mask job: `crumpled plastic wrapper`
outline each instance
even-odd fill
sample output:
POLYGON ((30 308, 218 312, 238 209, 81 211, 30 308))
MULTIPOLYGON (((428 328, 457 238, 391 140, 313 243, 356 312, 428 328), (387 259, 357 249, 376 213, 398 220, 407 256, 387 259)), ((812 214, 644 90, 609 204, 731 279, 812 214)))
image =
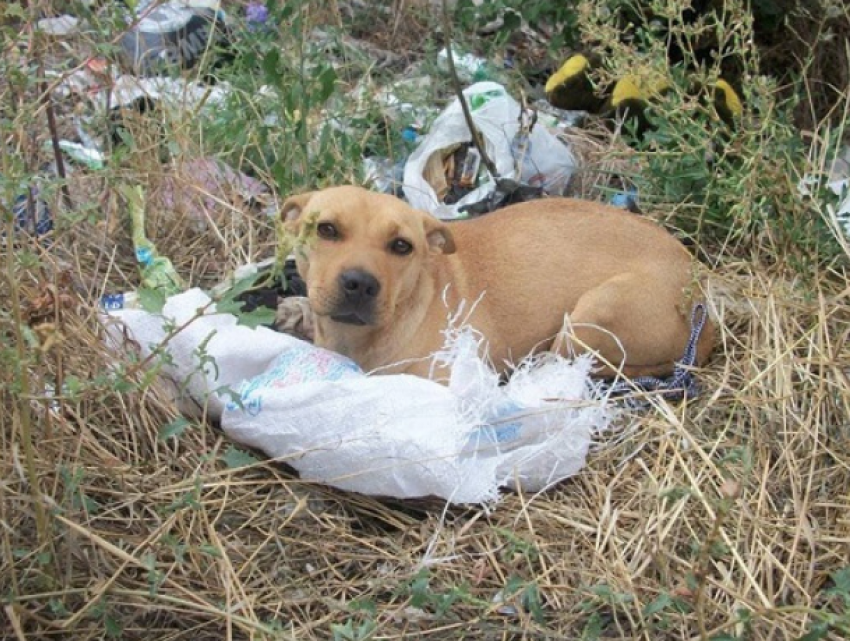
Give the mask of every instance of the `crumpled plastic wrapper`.
POLYGON ((218 224, 225 221, 235 213, 242 213, 245 207, 255 207, 262 204, 270 191, 262 182, 235 170, 223 162, 210 158, 197 158, 184 161, 176 165, 174 171, 163 179, 156 193, 156 200, 160 207, 172 211, 179 211, 194 221, 200 231, 209 223, 218 224))

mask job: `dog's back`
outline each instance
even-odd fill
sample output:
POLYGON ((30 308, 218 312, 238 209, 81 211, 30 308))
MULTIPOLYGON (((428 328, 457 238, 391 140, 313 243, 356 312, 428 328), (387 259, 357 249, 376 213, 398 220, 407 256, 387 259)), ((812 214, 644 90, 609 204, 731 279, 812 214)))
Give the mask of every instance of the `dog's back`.
MULTIPOLYGON (((654 222, 623 210, 587 201, 559 198, 518 204, 474 220, 455 223, 450 226, 457 250, 455 254, 443 257, 449 268, 457 299, 475 300, 484 292, 473 320, 490 339, 493 358, 515 360, 535 348, 548 348, 562 327, 567 313, 575 323, 599 323, 616 334, 627 347, 636 333, 659 334, 652 342, 654 355, 637 355, 638 348, 629 349, 629 360, 640 362, 642 373, 659 373, 672 369, 672 362, 682 356, 690 329, 688 319, 697 282, 694 262, 683 245, 654 222), (579 304, 588 293, 598 289, 611 294, 598 296, 587 311, 579 304), (604 287, 606 283, 620 283, 615 287, 604 287)), ((708 327, 701 342, 700 357, 707 355, 712 338, 708 327)))

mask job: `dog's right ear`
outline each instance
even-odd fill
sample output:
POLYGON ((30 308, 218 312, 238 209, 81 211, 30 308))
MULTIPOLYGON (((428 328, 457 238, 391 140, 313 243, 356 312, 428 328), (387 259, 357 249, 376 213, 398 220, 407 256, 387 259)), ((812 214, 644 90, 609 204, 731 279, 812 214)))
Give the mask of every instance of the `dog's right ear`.
POLYGON ((453 254, 456 250, 454 239, 448 225, 429 215, 426 218, 426 237, 431 250, 443 254, 453 254))
POLYGON ((300 223, 301 215, 314 192, 309 192, 292 196, 285 200, 281 209, 280 215, 286 229, 293 233, 297 233, 300 227, 300 223))

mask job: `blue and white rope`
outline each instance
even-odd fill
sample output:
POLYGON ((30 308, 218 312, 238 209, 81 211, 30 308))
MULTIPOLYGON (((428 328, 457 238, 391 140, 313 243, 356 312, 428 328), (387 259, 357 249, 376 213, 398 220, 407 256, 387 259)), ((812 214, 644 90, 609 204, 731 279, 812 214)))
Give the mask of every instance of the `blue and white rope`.
POLYGON ((616 382, 607 390, 613 397, 635 392, 657 392, 664 398, 668 400, 678 400, 684 397, 693 398, 699 395, 699 387, 690 369, 696 364, 698 342, 707 320, 707 312, 704 304, 695 304, 692 312, 690 321, 691 327, 691 333, 682 359, 675 363, 673 374, 669 377, 664 379, 651 376, 643 376, 616 382))

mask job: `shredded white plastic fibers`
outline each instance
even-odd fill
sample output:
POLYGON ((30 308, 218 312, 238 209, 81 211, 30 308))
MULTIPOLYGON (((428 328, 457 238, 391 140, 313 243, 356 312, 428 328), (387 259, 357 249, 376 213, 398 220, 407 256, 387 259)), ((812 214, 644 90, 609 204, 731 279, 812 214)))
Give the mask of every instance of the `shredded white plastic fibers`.
POLYGON ((498 376, 482 357, 483 339, 468 327, 455 328, 448 334, 446 347, 436 357, 452 371, 448 387, 411 375, 366 375, 350 359, 265 328, 252 329, 238 325, 235 316, 216 313, 208 296, 196 288, 170 298, 159 316, 140 310, 119 310, 109 315, 122 323, 107 323, 112 340, 121 340, 125 328, 146 356, 158 349, 168 350, 161 370, 216 419, 230 438, 292 465, 302 477, 360 493, 404 498, 434 495, 458 504, 497 501, 500 486, 519 487, 526 491, 539 491, 582 470, 594 435, 608 427, 614 410, 589 376, 594 362, 587 356, 571 360, 549 353, 522 362, 507 384, 500 385, 498 376))

